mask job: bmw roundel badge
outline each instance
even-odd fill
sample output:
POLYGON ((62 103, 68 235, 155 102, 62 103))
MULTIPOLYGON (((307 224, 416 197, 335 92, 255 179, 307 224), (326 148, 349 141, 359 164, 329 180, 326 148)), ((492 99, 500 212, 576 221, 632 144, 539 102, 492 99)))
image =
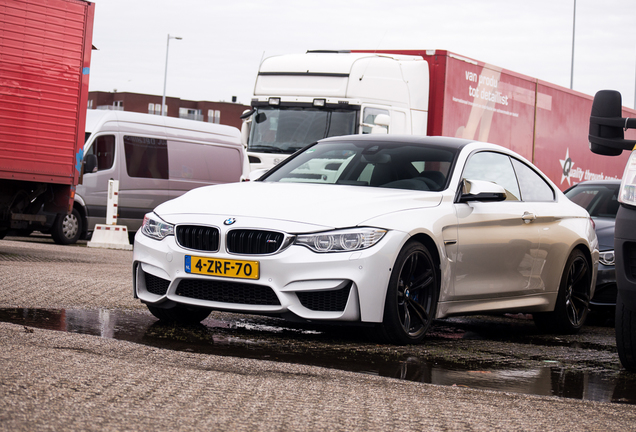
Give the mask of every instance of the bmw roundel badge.
POLYGON ((231 225, 235 223, 236 222, 236 218, 228 218, 223 222, 225 226, 226 225, 231 225))

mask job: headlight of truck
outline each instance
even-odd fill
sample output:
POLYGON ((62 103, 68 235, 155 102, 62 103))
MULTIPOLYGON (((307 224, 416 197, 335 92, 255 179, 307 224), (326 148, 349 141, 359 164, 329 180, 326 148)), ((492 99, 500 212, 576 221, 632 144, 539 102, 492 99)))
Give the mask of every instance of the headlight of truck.
POLYGON ((381 240, 387 231, 385 230, 373 228, 356 228, 350 229, 325 232, 311 234, 299 235, 296 237, 295 244, 304 246, 315 252, 321 253, 354 251, 366 249, 374 245, 381 240))
POLYGON ((636 206, 636 150, 631 153, 625 169, 622 180, 619 194, 618 201, 627 205, 636 206))
POLYGON ((174 225, 168 223, 159 218, 155 213, 149 213, 144 216, 144 218, 141 230, 143 234, 149 237, 157 240, 161 240, 166 237, 170 235, 174 235, 174 225))
POLYGON ((608 266, 614 266, 615 264, 615 256, 614 250, 609 251, 599 252, 599 260, 601 264, 608 266))

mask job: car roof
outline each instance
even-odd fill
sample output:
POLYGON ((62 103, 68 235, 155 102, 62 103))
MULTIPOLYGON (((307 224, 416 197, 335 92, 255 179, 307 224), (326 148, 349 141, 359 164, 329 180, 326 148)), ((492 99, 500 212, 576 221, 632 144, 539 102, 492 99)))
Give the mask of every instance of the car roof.
POLYGON ((318 141, 322 142, 366 142, 372 143, 375 142, 387 144, 406 144, 443 146, 455 149, 460 149, 469 144, 475 142, 474 140, 437 136, 424 136, 402 135, 371 134, 358 135, 350 135, 327 138, 318 141))

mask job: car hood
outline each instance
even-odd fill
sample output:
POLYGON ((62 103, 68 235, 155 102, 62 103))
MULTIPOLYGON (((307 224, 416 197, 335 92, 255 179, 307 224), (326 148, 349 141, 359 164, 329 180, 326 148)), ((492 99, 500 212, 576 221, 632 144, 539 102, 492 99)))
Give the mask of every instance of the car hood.
POLYGON ((594 218, 595 229, 599 243, 599 250, 601 251, 614 250, 614 245, 615 219, 611 218, 594 218))
POLYGON ((242 218, 248 218, 253 221, 265 219, 312 225, 311 229, 326 228, 340 228, 360 225, 373 218, 390 213, 412 209, 438 206, 443 196, 438 192, 428 192, 381 188, 338 185, 254 182, 244 182, 202 187, 191 191, 177 198, 162 204, 154 212, 169 223, 187 223, 188 216, 193 216, 197 221, 202 216, 215 216, 242 218))

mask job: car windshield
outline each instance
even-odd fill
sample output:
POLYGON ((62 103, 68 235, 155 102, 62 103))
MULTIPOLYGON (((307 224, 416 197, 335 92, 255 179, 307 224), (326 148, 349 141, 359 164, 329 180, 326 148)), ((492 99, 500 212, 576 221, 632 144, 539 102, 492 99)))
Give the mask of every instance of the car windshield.
POLYGON ((279 153, 290 154, 320 139, 328 137, 355 134, 357 111, 341 109, 322 109, 303 107, 258 107, 254 114, 248 147, 248 151, 268 153, 279 153))
POLYGON ((386 143, 376 140, 372 141, 340 141, 319 143, 310 147, 278 168, 262 180, 266 182, 283 182, 335 184, 378 187, 426 191, 441 191, 447 187, 447 180, 457 152, 446 147, 411 143, 386 143))
POLYGON ((580 184, 568 190, 565 194, 569 199, 587 210, 591 217, 598 217, 615 218, 619 207, 618 199, 618 194, 620 183, 606 185, 592 184, 588 185, 580 184))

